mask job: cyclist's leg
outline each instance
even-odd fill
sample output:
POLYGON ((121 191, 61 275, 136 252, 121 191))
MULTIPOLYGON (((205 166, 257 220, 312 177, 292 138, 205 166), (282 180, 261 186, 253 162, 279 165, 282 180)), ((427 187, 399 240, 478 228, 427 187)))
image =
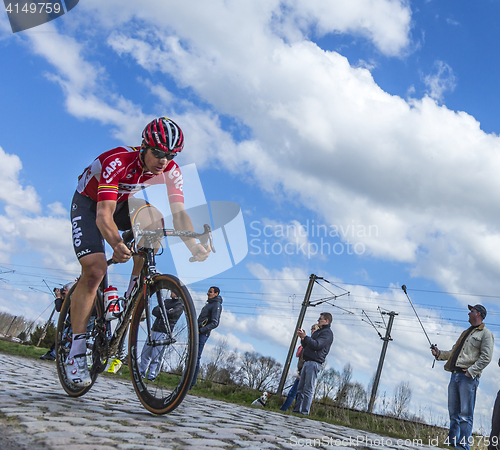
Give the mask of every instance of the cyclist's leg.
POLYGON ((82 267, 82 273, 79 281, 72 295, 71 304, 71 317, 73 336, 71 347, 67 360, 67 378, 72 383, 84 386, 90 385, 91 381, 86 362, 86 354, 87 350, 86 343, 88 321, 91 315, 98 286, 105 274, 107 269, 103 238, 96 224, 96 202, 87 197, 76 192, 73 198, 71 213, 73 245, 77 257, 82 267))
POLYGON ((87 326, 93 307, 94 301, 98 287, 106 273, 107 267, 106 259, 104 253, 96 253, 83 256, 79 261, 82 267, 82 271, 80 279, 76 287, 72 297, 72 306, 71 304, 72 318, 73 334, 81 334, 87 332, 87 326))
POLYGON ((73 294, 71 308, 71 315, 73 330, 73 336, 71 348, 66 363, 66 373, 68 380, 76 386, 90 386, 92 382, 92 378, 89 372, 87 364, 87 327, 94 305, 94 301, 99 284, 103 277, 107 267, 105 257, 103 253, 98 253, 84 256, 79 260, 82 265, 82 274, 73 294))

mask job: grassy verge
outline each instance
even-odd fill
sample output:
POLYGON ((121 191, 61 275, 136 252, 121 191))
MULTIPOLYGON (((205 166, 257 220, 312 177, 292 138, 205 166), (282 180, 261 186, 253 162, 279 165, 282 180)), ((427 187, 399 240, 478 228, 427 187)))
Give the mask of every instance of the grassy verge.
MULTIPOLYGON (((407 445, 429 445, 443 447, 448 430, 444 428, 377 415, 341 408, 337 408, 332 405, 322 404, 314 402, 311 411, 309 418, 355 429, 371 432, 392 438, 393 445, 399 438, 407 445)), ((249 406, 253 400, 260 397, 261 393, 248 387, 233 385, 223 385, 209 381, 199 380, 190 392, 190 394, 237 404, 245 406, 249 406)), ((0 340, 0 352, 32 358, 37 358, 46 353, 47 349, 0 340)), ((283 403, 282 399, 273 395, 267 402, 266 409, 277 412, 283 403)), ((130 379, 128 366, 122 366, 118 374, 103 373, 104 375, 126 379, 130 379)), ((476 435, 471 450, 485 450, 484 439, 476 435)), ((281 413, 288 415, 296 415, 290 412, 281 413)))

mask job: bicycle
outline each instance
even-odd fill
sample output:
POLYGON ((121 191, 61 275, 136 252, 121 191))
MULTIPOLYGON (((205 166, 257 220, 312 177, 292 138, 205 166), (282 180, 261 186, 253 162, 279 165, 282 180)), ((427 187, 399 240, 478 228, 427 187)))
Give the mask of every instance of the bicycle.
MULTIPOLYGON (((115 330, 111 332, 110 322, 105 319, 103 292, 108 286, 107 273, 101 283, 94 301, 94 308, 87 327, 87 362, 92 381, 91 385, 84 387, 77 387, 71 384, 67 378, 65 368, 65 362, 71 346, 72 333, 70 312, 72 295, 76 286, 72 287, 66 297, 59 316, 56 339, 56 358, 58 375, 63 388, 72 397, 79 397, 88 392, 96 381, 98 374, 103 372, 111 358, 123 359, 122 351, 127 329, 129 329, 129 369, 135 392, 146 409, 155 414, 166 414, 178 407, 188 392, 195 371, 198 349, 198 328, 195 308, 190 293, 181 281, 173 275, 161 274, 156 271, 155 247, 164 236, 196 238, 207 248, 209 242, 211 251, 215 252, 213 245, 210 226, 205 224, 203 233, 160 228, 156 230, 140 230, 136 224, 133 229, 124 232, 122 237, 133 253, 145 258, 140 277, 120 315, 117 320, 115 330), (141 377, 140 364, 143 345, 158 347, 161 352, 160 371, 153 382, 141 377), (171 329, 163 300, 167 291, 175 292, 182 305, 182 313, 171 329), (152 339, 152 310, 156 305, 160 306, 161 316, 167 329, 166 338, 159 340, 152 339), (136 244, 139 241, 143 244, 139 249, 136 244)), ((110 259, 107 266, 115 263, 110 259)))

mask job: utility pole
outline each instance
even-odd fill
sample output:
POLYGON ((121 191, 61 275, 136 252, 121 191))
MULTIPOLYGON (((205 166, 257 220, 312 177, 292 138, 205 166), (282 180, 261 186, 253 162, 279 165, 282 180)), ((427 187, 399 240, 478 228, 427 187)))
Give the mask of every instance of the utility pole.
POLYGON ((315 275, 311 274, 309 279, 309 283, 305 294, 301 309, 293 335, 287 357, 277 391, 277 395, 281 395, 285 384, 289 369, 293 356, 298 337, 296 331, 301 328, 304 320, 307 308, 310 304, 309 300, 312 292, 315 281, 322 278, 315 275))
POLYGON ((10 335, 8 334, 12 326, 17 318, 17 316, 14 316, 14 318, 11 323, 6 332, 5 331, 5 335, 8 335, 6 336, 10 335))
POLYGON ((56 309, 55 306, 54 307, 47 322, 46 323, 43 331, 40 337, 36 346, 38 347, 43 339, 45 338, 48 326, 51 321, 53 316, 56 309))
POLYGON ((384 312, 381 314, 389 314, 389 319, 385 336, 382 340, 384 341, 374 381, 370 401, 368 407, 368 412, 371 413, 373 409, 380 379, 381 374, 386 352, 388 344, 388 342, 393 339, 390 336, 394 319, 394 316, 399 315, 393 311, 389 313, 384 312))

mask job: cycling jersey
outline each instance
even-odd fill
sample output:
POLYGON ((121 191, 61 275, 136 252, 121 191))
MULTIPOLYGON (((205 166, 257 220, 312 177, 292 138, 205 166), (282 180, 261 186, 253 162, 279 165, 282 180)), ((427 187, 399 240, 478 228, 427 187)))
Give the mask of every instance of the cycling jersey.
POLYGON ((100 155, 87 167, 79 178, 77 192, 88 197, 94 201, 113 200, 119 202, 123 202, 136 192, 154 184, 166 184, 169 203, 184 202, 183 187, 183 178, 179 167, 172 159, 167 166, 162 174, 156 175, 144 170, 140 157, 140 147, 117 147, 100 155))

